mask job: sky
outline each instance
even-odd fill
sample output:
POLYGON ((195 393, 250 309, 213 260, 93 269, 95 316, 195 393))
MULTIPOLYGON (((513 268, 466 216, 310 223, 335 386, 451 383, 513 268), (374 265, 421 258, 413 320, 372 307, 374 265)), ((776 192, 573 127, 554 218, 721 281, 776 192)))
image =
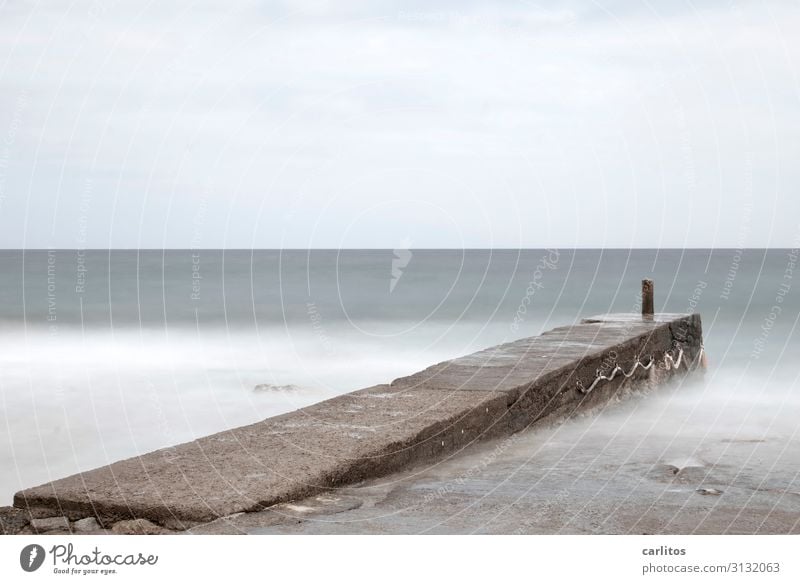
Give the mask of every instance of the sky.
POLYGON ((384 1, 206 2, 0 1, 0 248, 290 248, 799 247, 800 231, 800 5, 796 2, 662 2, 384 1))

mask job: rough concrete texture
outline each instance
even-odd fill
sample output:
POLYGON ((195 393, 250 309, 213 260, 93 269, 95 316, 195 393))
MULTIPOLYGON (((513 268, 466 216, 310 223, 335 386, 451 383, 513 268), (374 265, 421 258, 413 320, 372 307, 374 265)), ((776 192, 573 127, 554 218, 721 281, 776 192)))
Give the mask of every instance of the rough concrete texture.
MULTIPOLYGON (((558 424, 541 427, 478 444, 460 456, 432 464, 422 464, 401 472, 259 512, 238 514, 190 529, 193 534, 470 534, 800 534, 800 483, 796 461, 800 459, 800 441, 790 440, 792 429, 776 427, 765 429, 761 422, 774 413, 774 404, 765 404, 748 424, 717 417, 720 412, 696 407, 697 403, 724 404, 728 396, 709 399, 708 390, 699 382, 689 380, 659 389, 651 395, 632 393, 624 400, 558 424)), ((736 404, 730 404, 730 414, 738 410, 736 404)))
POLYGON ((73 520, 94 515, 104 526, 123 519, 145 518, 168 528, 184 528, 245 511, 253 512, 396 471, 421 462, 449 458, 480 440, 509 435, 545 419, 559 419, 604 403, 621 388, 647 380, 658 383, 675 374, 683 375, 696 365, 702 341, 700 315, 658 315, 650 321, 627 315, 607 315, 438 364, 414 375, 338 397, 281 416, 119 462, 17 493, 13 505, 30 510, 33 516, 67 515, 73 520), (576 389, 578 380, 588 387, 599 370, 608 371, 616 362, 628 369, 637 358, 663 360, 666 351, 674 352, 680 342, 687 362, 679 369, 639 369, 630 380, 621 376, 601 384, 587 396, 576 389))

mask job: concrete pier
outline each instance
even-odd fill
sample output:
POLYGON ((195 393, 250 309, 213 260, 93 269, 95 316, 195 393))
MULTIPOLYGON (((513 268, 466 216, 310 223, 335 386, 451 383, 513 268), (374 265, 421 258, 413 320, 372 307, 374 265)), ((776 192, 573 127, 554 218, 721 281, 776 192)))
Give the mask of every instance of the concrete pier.
POLYGON ((698 367, 703 347, 700 315, 657 314, 647 320, 640 315, 604 315, 431 366, 419 373, 341 396, 290 413, 120 462, 18 492, 13 506, 28 510, 33 517, 66 516, 72 521, 94 516, 105 528, 121 520, 146 519, 171 529, 184 529, 237 513, 256 511, 425 463, 450 458, 480 440, 510 435, 538 423, 570 417, 574 412, 602 405, 615 395, 643 384, 658 384, 675 375, 684 375, 698 367))

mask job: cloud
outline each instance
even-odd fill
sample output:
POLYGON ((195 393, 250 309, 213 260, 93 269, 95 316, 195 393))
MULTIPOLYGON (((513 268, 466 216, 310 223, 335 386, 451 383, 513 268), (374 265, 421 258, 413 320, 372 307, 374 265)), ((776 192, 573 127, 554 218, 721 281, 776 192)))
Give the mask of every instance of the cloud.
POLYGON ((434 11, 425 3, 311 2, 301 3, 243 3, 221 9, 214 3, 73 3, 43 7, 23 2, 4 5, 0 22, 0 140, 7 142, 16 119, 16 130, 0 170, 0 245, 73 247, 82 228, 89 247, 188 247, 195 231, 192 221, 201 207, 207 209, 201 247, 392 247, 411 234, 418 247, 583 247, 740 246, 742 221, 749 223, 744 246, 788 245, 796 239, 798 121, 798 7, 776 2, 766 7, 710 2, 656 12, 642 3, 439 3, 434 11))

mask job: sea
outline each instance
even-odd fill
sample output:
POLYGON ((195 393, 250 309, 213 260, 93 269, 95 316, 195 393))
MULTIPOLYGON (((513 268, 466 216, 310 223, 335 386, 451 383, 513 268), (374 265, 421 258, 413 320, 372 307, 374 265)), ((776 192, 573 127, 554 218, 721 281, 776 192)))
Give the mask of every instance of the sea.
MULTIPOLYGON (((714 423, 735 438, 742 428, 796 445, 800 398, 798 371, 800 364, 800 272, 797 249, 568 249, 434 250, 412 249, 360 250, 186 250, 4 250, 0 259, 0 505, 10 504, 15 491, 108 463, 300 408, 345 393, 418 371, 431 364, 606 312, 639 312, 641 279, 654 279, 657 312, 701 313, 709 368, 689 408, 673 410, 669 427, 685 428, 698 410, 713 412, 714 423)), ((637 431, 646 432, 647 421, 638 420, 637 431)))

